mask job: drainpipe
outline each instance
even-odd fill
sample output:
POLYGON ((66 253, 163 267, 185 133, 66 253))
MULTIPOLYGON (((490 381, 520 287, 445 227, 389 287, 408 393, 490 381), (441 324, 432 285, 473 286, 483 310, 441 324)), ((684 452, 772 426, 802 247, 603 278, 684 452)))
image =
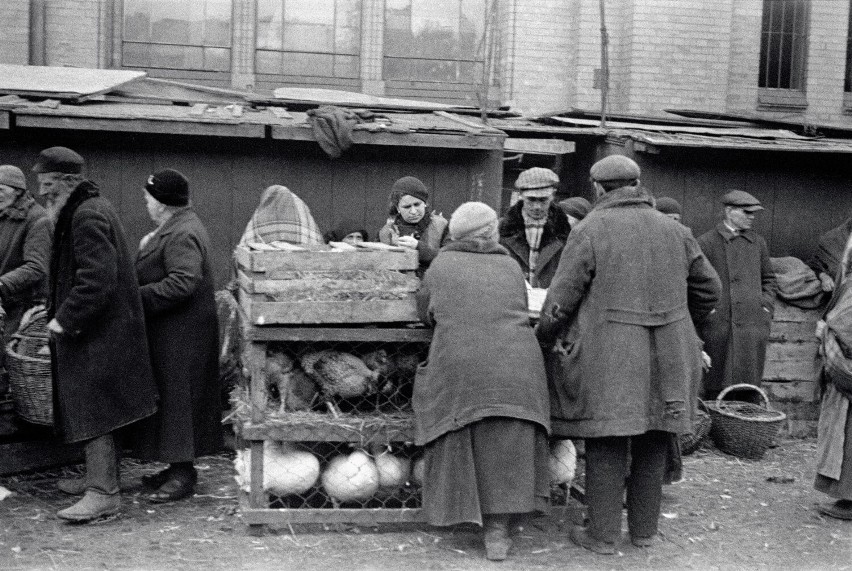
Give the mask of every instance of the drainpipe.
POLYGON ((46 65, 46 0, 30 0, 30 20, 29 24, 30 30, 30 50, 29 61, 30 65, 35 65, 42 66, 46 65))
POLYGON ((599 0, 600 12, 601 53, 601 113, 600 128, 606 128, 606 119, 608 98, 609 76, 608 47, 608 34, 605 23, 605 0, 599 0))

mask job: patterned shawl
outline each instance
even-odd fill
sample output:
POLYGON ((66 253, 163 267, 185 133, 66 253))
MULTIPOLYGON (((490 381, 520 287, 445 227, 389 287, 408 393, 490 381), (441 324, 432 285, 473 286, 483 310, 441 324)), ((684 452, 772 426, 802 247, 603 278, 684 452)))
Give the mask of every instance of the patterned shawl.
POLYGON ((262 195, 260 203, 248 224, 240 241, 240 245, 245 245, 249 242, 258 242, 268 244, 275 241, 281 241, 298 245, 318 245, 324 243, 322 235, 307 205, 286 187, 279 185, 274 185, 267 188, 262 195))

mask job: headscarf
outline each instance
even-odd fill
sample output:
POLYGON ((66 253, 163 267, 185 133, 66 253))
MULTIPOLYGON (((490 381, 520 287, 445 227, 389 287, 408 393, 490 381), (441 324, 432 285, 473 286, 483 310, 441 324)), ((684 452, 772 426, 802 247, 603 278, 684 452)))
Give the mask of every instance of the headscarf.
POLYGON ((281 185, 274 185, 267 188, 261 196, 261 200, 246 228, 240 242, 241 246, 251 242, 269 243, 279 241, 299 245, 319 245, 324 243, 321 233, 307 205, 297 196, 287 188, 281 185))
POLYGON ((342 241, 348 235, 357 232, 361 233, 363 240, 368 242, 369 238, 367 231, 364 229, 363 225, 353 220, 343 220, 337 224, 334 230, 327 232, 325 236, 326 240, 338 242, 342 241))

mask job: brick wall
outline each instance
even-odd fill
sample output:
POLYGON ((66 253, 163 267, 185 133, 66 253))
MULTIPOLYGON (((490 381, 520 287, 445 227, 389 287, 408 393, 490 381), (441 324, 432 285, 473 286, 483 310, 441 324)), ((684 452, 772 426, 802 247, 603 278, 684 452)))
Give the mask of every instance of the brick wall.
POLYGON ((813 0, 811 4, 811 16, 809 32, 808 61, 806 84, 806 92, 808 105, 806 116, 809 120, 820 121, 829 120, 841 113, 843 108, 844 73, 846 68, 846 38, 850 5, 849 0, 813 0))
POLYGON ((763 0, 735 0, 732 9, 731 28, 732 32, 730 37, 728 83, 725 110, 754 112, 757 104, 758 90, 758 77, 760 50, 760 38, 763 0))
POLYGON ((29 26, 29 20, 30 4, 29 0, 3 0, 0 4, 0 64, 29 64, 29 43, 30 39, 29 26))

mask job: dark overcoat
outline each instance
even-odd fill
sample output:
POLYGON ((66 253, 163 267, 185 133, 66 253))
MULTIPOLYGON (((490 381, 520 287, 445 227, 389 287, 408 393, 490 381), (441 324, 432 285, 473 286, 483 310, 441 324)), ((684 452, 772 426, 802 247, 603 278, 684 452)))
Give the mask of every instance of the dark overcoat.
POLYGON ((210 242, 206 229, 194 211, 187 207, 176 211, 148 240, 138 253, 136 269, 145 312, 147 332, 154 374, 160 394, 160 405, 157 414, 136 425, 131 445, 135 455, 144 459, 168 462, 190 461, 196 457, 216 452, 222 447, 221 402, 218 378, 218 327, 213 278, 210 261, 210 242))
POLYGON ((588 438, 637 435, 652 430, 682 433, 691 431, 694 401, 701 372, 701 345, 691 319, 700 320, 712 310, 719 297, 720 281, 689 229, 654 209, 651 198, 643 190, 625 186, 605 194, 587 217, 573 228, 547 295, 536 331, 546 355, 550 386, 551 412, 554 433, 567 437, 588 438))
MULTIPOLYGON (((540 250, 532 280, 531 285, 538 288, 545 288, 549 287, 559 262, 561 253, 571 229, 569 221, 563 211, 557 206, 552 204, 549 209, 540 244, 540 250)), ((523 202, 519 201, 509 209, 501 219, 499 227, 500 242, 509 252, 522 268, 525 277, 529 276, 529 245, 526 238, 524 221, 522 215, 523 202)))
POLYGON ((53 225, 44 208, 36 202, 28 193, 24 192, 15 202, 0 213, 0 302, 7 313, 6 332, 7 336, 15 332, 20 318, 26 309, 44 301, 47 290, 47 278, 52 236, 53 225))
POLYGON ((716 311, 704 322, 699 331, 705 343, 705 350, 711 358, 712 366, 704 378, 704 389, 708 397, 713 397, 724 388, 739 383, 760 385, 763 374, 766 351, 776 294, 776 279, 770 262, 767 245, 763 237, 750 230, 735 235, 722 222, 698 238, 702 250, 718 273, 722 284, 722 295, 716 311))
POLYGON ((54 336, 51 343, 54 380, 54 426, 68 443, 86 440, 104 435, 154 413, 158 394, 151 370, 141 299, 131 255, 122 225, 113 206, 99 194, 97 186, 89 181, 83 181, 75 188, 59 215, 55 229, 49 279, 48 318, 55 318, 64 330, 63 334, 54 336))
POLYGON ((549 431, 547 390, 543 358, 529 323, 525 283, 520 268, 495 241, 454 241, 443 247, 425 274, 417 298, 421 319, 435 327, 427 364, 420 367, 417 373, 413 397, 417 445, 425 445, 446 433, 488 417, 507 417, 533 422, 549 431))

